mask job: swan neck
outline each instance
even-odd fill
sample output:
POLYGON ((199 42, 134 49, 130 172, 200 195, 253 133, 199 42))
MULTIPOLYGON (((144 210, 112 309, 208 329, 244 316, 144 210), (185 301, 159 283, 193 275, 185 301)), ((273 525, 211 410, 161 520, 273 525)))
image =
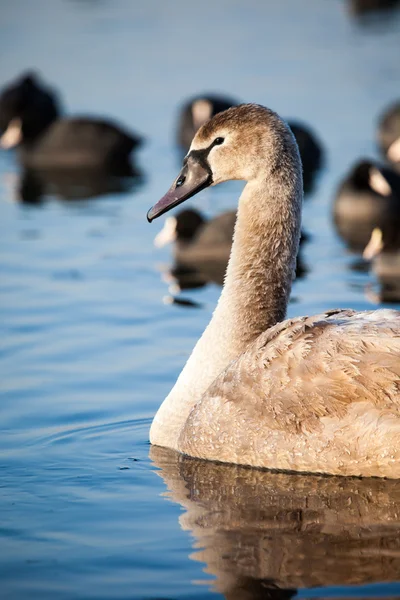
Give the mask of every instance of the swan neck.
POLYGON ((240 199, 234 237, 223 290, 211 320, 188 360, 174 387, 160 408, 153 422, 150 434, 150 441, 156 444, 178 449, 180 432, 191 410, 214 380, 230 362, 240 354, 265 330, 284 319, 294 276, 300 233, 302 193, 301 175, 294 168, 292 173, 275 173, 273 178, 261 177, 246 184, 240 199))
POLYGON ((236 348, 236 355, 243 351, 247 345, 268 328, 285 318, 288 303, 295 271, 300 233, 301 204, 294 206, 291 198, 285 198, 279 186, 264 180, 247 183, 240 199, 232 249, 226 275, 225 284, 218 306, 225 312, 224 320, 228 319, 228 310, 231 317, 236 348))

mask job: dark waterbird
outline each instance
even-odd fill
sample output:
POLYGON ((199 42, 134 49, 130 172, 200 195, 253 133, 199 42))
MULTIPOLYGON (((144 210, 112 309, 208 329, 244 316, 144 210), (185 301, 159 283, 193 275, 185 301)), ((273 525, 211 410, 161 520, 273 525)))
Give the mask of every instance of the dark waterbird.
POLYGON ((178 145, 186 152, 189 148, 196 131, 205 123, 218 113, 238 104, 237 101, 229 97, 216 94, 206 94, 193 97, 183 104, 179 113, 176 136, 178 145))
POLYGON ((355 15, 359 15, 361 16, 369 13, 373 13, 383 11, 388 11, 396 7, 396 5, 399 5, 399 0, 349 0, 350 9, 355 15))
POLYGON ((305 194, 312 193, 317 175, 324 163, 324 154, 322 145, 316 135, 309 126, 298 121, 289 120, 288 124, 292 131, 297 142, 301 159, 303 171, 303 185, 305 194))
POLYGON ((362 251, 369 241, 373 230, 378 227, 383 231, 388 239, 394 235, 397 239, 396 231, 400 226, 400 176, 390 168, 370 160, 361 160, 354 165, 339 186, 334 202, 333 211, 335 225, 338 233, 351 249, 357 251, 362 251))
POLYGON ((104 169, 119 175, 131 175, 130 154, 140 143, 140 138, 134 134, 127 132, 109 120, 91 117, 60 117, 60 109, 55 93, 44 86, 35 74, 29 73, 19 78, 4 89, 0 97, 0 129, 3 133, 0 138, 0 145, 4 148, 18 147, 20 159, 24 167, 32 169, 104 169))
MULTIPOLYGON (((156 246, 161 247, 169 243, 174 243, 174 256, 176 263, 169 273, 175 279, 180 289, 198 288, 210 281, 222 286, 232 245, 233 236, 237 213, 236 211, 228 211, 208 220, 204 215, 194 208, 190 208, 179 211, 174 216, 166 218, 163 229, 156 236, 154 242, 156 246)), ((296 277, 300 278, 308 272, 301 255, 301 247, 310 237, 302 231, 296 267, 296 277)))
POLYGON ((400 172, 400 100, 386 109, 379 119, 377 134, 379 147, 382 153, 395 169, 400 172))

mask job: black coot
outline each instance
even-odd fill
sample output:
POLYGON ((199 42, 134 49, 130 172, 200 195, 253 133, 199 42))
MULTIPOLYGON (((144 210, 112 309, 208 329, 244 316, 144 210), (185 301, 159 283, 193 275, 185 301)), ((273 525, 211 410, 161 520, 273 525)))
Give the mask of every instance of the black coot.
POLYGON ((21 163, 26 167, 33 169, 106 169, 117 174, 130 174, 129 154, 141 141, 139 137, 123 130, 117 125, 107 120, 89 117, 61 118, 58 102, 53 91, 44 87, 34 74, 26 74, 5 88, 0 97, 0 129, 3 133, 0 139, 0 145, 6 148, 19 146, 21 163))

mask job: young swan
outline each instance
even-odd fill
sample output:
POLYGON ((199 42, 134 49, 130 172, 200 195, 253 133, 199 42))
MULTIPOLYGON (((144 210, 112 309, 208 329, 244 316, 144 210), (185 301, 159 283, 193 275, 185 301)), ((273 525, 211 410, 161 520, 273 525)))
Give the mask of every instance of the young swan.
POLYGON ((232 108, 217 115, 197 132, 178 178, 167 193, 148 213, 149 222, 206 187, 231 179, 248 181, 240 198, 232 249, 223 290, 212 319, 193 351, 174 387, 157 412, 150 431, 150 442, 199 458, 268 468, 350 475, 400 477, 400 312, 388 310, 359 313, 347 310, 333 310, 320 315, 283 321, 289 297, 299 240, 302 197, 301 163, 293 135, 277 114, 263 107, 250 104, 232 108))

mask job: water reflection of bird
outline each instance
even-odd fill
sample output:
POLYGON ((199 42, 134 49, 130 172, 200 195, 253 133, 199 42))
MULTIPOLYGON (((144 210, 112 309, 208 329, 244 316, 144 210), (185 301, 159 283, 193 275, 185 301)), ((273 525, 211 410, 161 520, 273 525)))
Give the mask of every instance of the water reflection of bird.
POLYGON ((390 168, 382 166, 370 160, 361 160, 354 165, 338 188, 334 202, 333 210, 334 220, 338 233, 351 249, 358 251, 362 251, 368 243, 374 228, 378 227, 384 231, 393 231, 400 226, 400 176, 390 168))
MULTIPOLYGON (((154 242, 157 247, 161 247, 169 243, 174 243, 174 252, 175 264, 169 272, 176 281, 180 289, 194 289, 210 283, 223 284, 225 274, 231 249, 237 211, 228 211, 208 220, 196 209, 191 208, 180 211, 171 217, 167 217, 163 228, 156 236, 154 242)), ((307 270, 301 255, 301 247, 310 237, 302 231, 296 267, 296 277, 301 278, 306 274, 307 270)))
MULTIPOLYGON (((212 95, 205 94, 192 98, 185 103, 180 110, 177 128, 177 138, 178 144, 186 153, 189 148, 192 140, 199 128, 217 114, 233 106, 237 106, 238 102, 226 96, 212 95)), ((289 120, 288 123, 294 135, 298 145, 303 167, 303 180, 304 190, 306 194, 311 193, 315 182, 316 176, 323 165, 323 151, 321 143, 308 125, 296 120, 289 120)))
POLYGON ((181 171, 168 192, 147 213, 151 221, 210 185, 233 179, 248 181, 240 197, 234 239, 223 290, 211 320, 197 344, 174 386, 155 416, 150 431, 150 440, 153 444, 170 447, 190 456, 225 462, 280 469, 347 475, 400 477, 400 391, 397 384, 400 374, 400 312, 387 310, 363 312, 336 309, 310 317, 300 317, 284 320, 291 289, 300 232, 303 191, 299 153, 292 132, 276 113, 258 105, 251 104, 232 108, 217 115, 197 132, 181 171))
POLYGON ((83 200, 110 194, 127 193, 142 183, 143 177, 138 170, 132 170, 130 177, 123 177, 115 176, 102 169, 76 169, 72 171, 63 169, 59 170, 49 169, 51 170, 25 170, 18 176, 14 186, 15 190, 14 194, 16 201, 26 204, 41 204, 49 197, 55 197, 62 200, 83 200))
POLYGON ((379 283, 379 290, 377 293, 372 290, 368 289, 368 295, 374 302, 396 303, 400 302, 400 230, 398 229, 390 236, 384 236, 383 231, 376 227, 373 231, 369 242, 365 248, 363 254, 364 259, 372 262, 372 270, 376 277, 379 283))
MULTIPOLYGON (((205 563, 205 573, 214 577, 210 585, 229 600, 289 599, 299 588, 356 585, 398 581, 400 569, 400 538, 398 534, 398 508, 400 500, 400 482, 393 480, 327 477, 277 473, 209 462, 186 457, 168 449, 152 446, 150 456, 167 487, 169 499, 183 507, 185 512, 179 517, 181 528, 193 536, 195 551, 189 554, 189 559, 205 563)), ((352 587, 352 596, 357 588, 352 587)))
POLYGON ((0 95, 0 129, 3 133, 0 139, 0 146, 7 149, 18 145, 21 160, 24 166, 31 169, 107 169, 117 174, 128 175, 131 171, 129 159, 130 153, 141 142, 139 137, 125 131, 110 121, 91 117, 61 118, 58 104, 54 92, 44 87, 35 75, 27 74, 7 86, 0 95))
POLYGON ((387 108, 382 115, 379 121, 377 134, 379 147, 382 153, 395 169, 400 172, 400 100, 387 108))

